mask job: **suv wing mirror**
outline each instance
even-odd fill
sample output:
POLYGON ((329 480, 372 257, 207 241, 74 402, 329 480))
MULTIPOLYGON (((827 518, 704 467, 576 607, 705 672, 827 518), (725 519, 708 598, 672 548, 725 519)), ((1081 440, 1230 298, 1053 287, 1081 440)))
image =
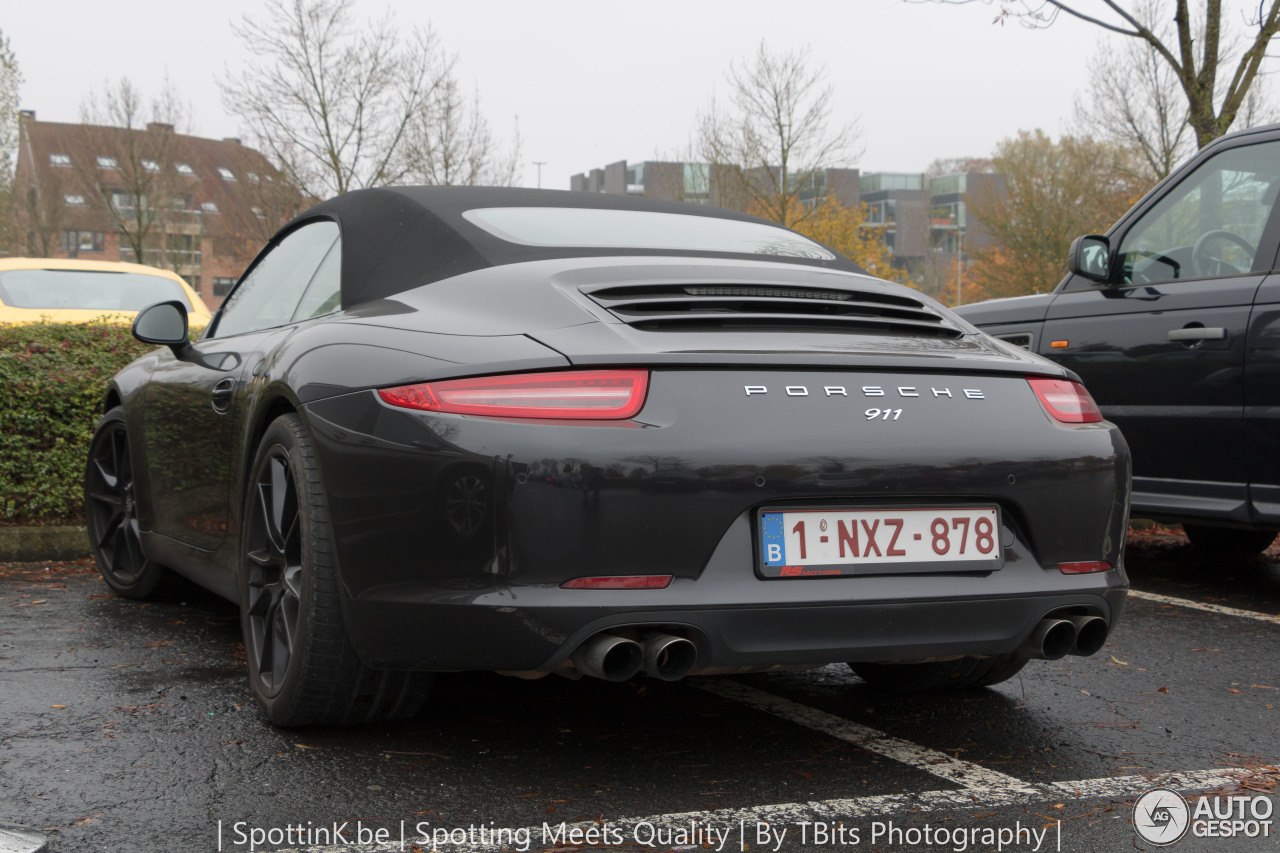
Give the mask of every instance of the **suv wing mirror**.
POLYGON ((1107 237, 1100 235, 1085 235, 1075 239, 1068 250, 1067 267, 1071 273, 1096 282, 1105 282, 1109 280, 1110 260, 1110 245, 1107 237))

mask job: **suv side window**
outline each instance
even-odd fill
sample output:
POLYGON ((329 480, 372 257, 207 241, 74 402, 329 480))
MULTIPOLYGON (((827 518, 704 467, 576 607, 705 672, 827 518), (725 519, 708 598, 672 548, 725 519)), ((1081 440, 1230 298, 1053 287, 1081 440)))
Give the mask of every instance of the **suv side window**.
POLYGON ((249 273, 232 292, 222 307, 214 337, 220 338, 280 326, 292 322, 303 295, 325 257, 338 239, 339 231, 337 224, 327 220, 304 225, 285 236, 249 273))
POLYGON ((1280 186, 1280 141, 1229 149, 1208 160, 1154 205, 1125 235, 1118 250, 1122 266, 1122 282, 1135 284, 1164 282, 1181 279, 1245 275, 1261 263, 1261 269, 1270 269, 1272 258, 1256 257, 1280 186))

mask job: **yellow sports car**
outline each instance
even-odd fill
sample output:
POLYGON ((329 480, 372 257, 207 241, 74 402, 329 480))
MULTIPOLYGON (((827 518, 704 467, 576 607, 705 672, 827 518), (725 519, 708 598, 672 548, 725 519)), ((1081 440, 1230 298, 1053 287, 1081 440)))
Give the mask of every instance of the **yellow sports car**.
POLYGON ((105 317, 110 322, 128 323, 142 309, 159 302, 174 300, 182 302, 190 312, 190 326, 206 326, 212 315, 198 294, 175 273, 141 264, 49 258, 0 258, 0 323, 85 322, 105 317))

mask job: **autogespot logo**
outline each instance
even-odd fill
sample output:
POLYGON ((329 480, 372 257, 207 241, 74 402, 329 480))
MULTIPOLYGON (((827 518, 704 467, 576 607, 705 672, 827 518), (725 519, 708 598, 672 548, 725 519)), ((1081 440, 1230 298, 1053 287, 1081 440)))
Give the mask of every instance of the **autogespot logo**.
POLYGON ((1161 846, 1173 844, 1182 839, 1187 832, 1190 824, 1190 811, 1184 799, 1173 791, 1166 789, 1154 789, 1140 796, 1134 806, 1133 822, 1138 835, 1148 842, 1161 846))

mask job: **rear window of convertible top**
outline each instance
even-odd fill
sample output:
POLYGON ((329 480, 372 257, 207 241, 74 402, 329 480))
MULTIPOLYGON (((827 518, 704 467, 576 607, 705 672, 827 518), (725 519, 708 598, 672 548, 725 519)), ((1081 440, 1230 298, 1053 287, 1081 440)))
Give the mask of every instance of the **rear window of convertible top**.
POLYGON ((658 249, 770 255, 832 261, 836 257, 821 246, 794 232, 762 223, 712 217, 659 212, 561 207, 507 207, 474 209, 462 213, 468 221, 504 241, 528 246, 632 249, 658 249))

